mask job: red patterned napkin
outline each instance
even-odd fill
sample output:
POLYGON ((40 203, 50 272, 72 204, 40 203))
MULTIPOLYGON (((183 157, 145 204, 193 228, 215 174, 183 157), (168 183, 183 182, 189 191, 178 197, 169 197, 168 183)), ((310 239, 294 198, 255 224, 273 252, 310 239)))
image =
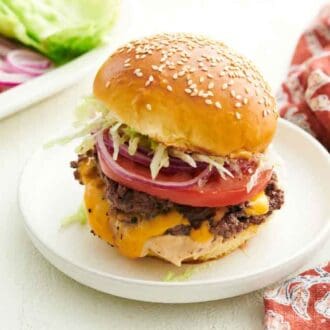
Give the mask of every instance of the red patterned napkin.
POLYGON ((288 75, 282 86, 278 100, 280 112, 281 116, 295 123, 313 135, 330 151, 330 5, 326 5, 320 12, 313 24, 302 35, 299 40, 294 53, 288 75))
POLYGON ((286 281, 274 289, 267 289, 264 295, 265 315, 265 330, 313 330, 330 329, 330 262, 322 267, 317 267, 302 273, 299 275, 286 281))

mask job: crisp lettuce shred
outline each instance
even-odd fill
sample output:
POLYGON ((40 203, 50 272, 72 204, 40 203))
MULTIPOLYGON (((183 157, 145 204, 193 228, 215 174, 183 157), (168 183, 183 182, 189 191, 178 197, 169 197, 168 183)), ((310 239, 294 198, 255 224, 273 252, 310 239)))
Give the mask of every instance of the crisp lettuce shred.
POLYGON ((165 282, 175 282, 186 281, 190 279, 193 275, 205 269, 210 266, 209 264, 205 264, 203 265, 191 266, 187 267, 184 271, 178 272, 168 271, 162 280, 165 282))
POLYGON ((83 154, 94 147, 95 141, 95 136, 105 129, 109 129, 109 133, 112 139, 114 152, 112 156, 114 160, 117 160, 121 143, 128 143, 128 153, 133 157, 140 146, 152 151, 153 155, 150 165, 151 178, 155 179, 158 175, 161 168, 169 166, 169 155, 182 160, 193 167, 197 166, 196 161, 204 162, 217 169, 221 177, 225 179, 227 176, 232 177, 232 173, 224 167, 226 158, 203 155, 196 153, 187 153, 172 147, 168 147, 161 143, 155 141, 127 126, 113 116, 105 104, 93 96, 87 96, 75 110, 75 120, 73 125, 77 131, 69 135, 56 139, 45 144, 45 148, 60 144, 66 144, 75 139, 81 138, 81 142, 76 149, 77 154, 83 154))
POLYGON ((109 131, 111 135, 113 143, 113 147, 114 151, 112 156, 114 160, 117 160, 119 151, 119 148, 122 141, 121 136, 120 136, 118 131, 122 124, 121 122, 117 122, 116 124, 111 127, 109 131))
POLYGON ((137 135, 136 137, 130 138, 128 142, 129 146, 128 144, 128 151, 129 155, 133 156, 136 152, 138 148, 138 146, 140 139, 137 135))
POLYGON ((37 0, 0 0, 0 34, 10 38, 15 39, 27 46, 34 48, 45 55, 58 64, 64 63, 94 48, 103 42, 115 22, 119 12, 120 0, 37 0))
POLYGON ((224 179, 226 179, 226 175, 233 177, 232 173, 227 169, 224 167, 225 159, 226 158, 219 157, 209 156, 198 154, 193 154, 193 156, 192 156, 195 160, 207 163, 210 165, 215 167, 219 173, 220 176, 224 179))
POLYGON ((170 155, 180 159, 188 164, 192 167, 195 168, 197 166, 195 161, 193 157, 190 155, 179 150, 176 150, 172 148, 170 151, 170 155))
POLYGON ((166 146, 162 144, 158 144, 158 145, 155 149, 154 153, 150 166, 151 175, 152 179, 156 178, 159 172, 162 167, 168 167, 169 165, 169 158, 166 146))
POLYGON ((65 228, 75 223, 79 223, 81 225, 85 225, 87 222, 87 212, 84 203, 81 203, 81 204, 74 214, 73 214, 62 219, 61 223, 61 227, 65 228))

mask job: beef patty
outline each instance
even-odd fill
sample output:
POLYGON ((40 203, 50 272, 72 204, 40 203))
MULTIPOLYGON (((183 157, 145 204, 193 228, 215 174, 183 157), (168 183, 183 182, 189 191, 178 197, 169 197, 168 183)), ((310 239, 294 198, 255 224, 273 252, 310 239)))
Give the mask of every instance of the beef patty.
MULTIPOLYGON (((265 192, 269 200, 269 210, 267 214, 256 216, 249 216, 243 210, 248 206, 248 202, 242 203, 238 205, 229 206, 224 216, 219 219, 216 216, 216 208, 204 207, 195 207, 177 204, 170 201, 158 198, 145 193, 127 187, 105 176, 97 165, 98 172, 105 184, 106 188, 106 198, 108 198, 113 208, 126 214, 129 222, 136 223, 139 218, 150 219, 160 214, 164 214, 172 210, 176 210, 182 214, 189 220, 190 225, 180 225, 170 229, 165 233, 173 235, 189 235, 192 228, 198 229, 204 220, 208 220, 210 225, 210 231, 216 235, 220 235, 225 238, 229 238, 246 228, 251 224, 261 224, 275 209, 280 209, 284 201, 284 192, 278 187, 276 174, 274 173, 266 187, 265 192)), ((86 157, 80 157, 77 162, 71 162, 71 166, 76 169, 74 174, 75 178, 79 180, 79 174, 78 161, 86 157)), ((95 157, 95 154, 89 154, 88 157, 95 157)), ((98 163, 96 158, 96 165, 98 163)))

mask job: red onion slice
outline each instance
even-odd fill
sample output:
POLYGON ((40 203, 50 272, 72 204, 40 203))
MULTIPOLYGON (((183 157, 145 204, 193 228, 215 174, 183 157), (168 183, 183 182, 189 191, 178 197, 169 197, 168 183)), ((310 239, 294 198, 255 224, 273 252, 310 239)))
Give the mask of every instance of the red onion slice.
POLYGON ((6 57, 6 62, 16 71, 33 75, 39 75, 43 73, 50 67, 51 63, 48 59, 41 55, 32 51, 23 49, 17 49, 9 52, 6 57))
POLYGON ((8 53, 14 49, 16 49, 19 47, 16 44, 4 38, 0 37, 0 57, 5 57, 8 53))
POLYGON ((127 179, 149 184, 155 187, 169 189, 182 189, 193 186, 197 184, 202 181, 205 182, 206 179, 211 175, 212 171, 208 166, 202 172, 192 179, 180 182, 166 181, 156 180, 150 179, 135 173, 133 173, 124 168, 117 162, 113 159, 106 147, 104 140, 103 133, 97 134, 97 149, 98 155, 100 162, 101 168, 104 174, 111 177, 109 169, 117 175, 121 177, 125 177, 127 179))
MULTIPOLYGON (((128 146, 125 144, 121 144, 119 148, 119 154, 124 157, 144 166, 147 167, 150 165, 152 158, 151 156, 147 154, 147 150, 139 148, 133 156, 128 153, 128 146)), ((170 157, 170 163, 169 167, 163 168, 161 170, 162 173, 173 173, 180 170, 191 171, 196 169, 183 161, 177 158, 170 157)), ((113 142, 106 129, 103 136, 104 142, 109 152, 113 152, 113 142)), ((207 167, 207 163, 197 162, 197 168, 203 168, 207 167)))
POLYGON ((5 72, 0 70, 0 86, 7 86, 5 87, 11 86, 15 86, 25 82, 32 78, 30 77, 32 76, 25 74, 15 73, 11 73, 5 72))

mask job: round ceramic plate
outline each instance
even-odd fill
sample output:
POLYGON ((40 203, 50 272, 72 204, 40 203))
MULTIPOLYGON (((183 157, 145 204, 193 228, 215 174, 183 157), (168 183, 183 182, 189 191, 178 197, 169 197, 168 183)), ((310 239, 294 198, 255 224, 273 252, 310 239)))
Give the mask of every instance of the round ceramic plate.
POLYGON ((330 224, 330 156, 315 140, 300 129, 286 122, 281 119, 273 145, 283 162, 276 167, 286 194, 286 203, 247 245, 222 259, 199 265, 185 265, 179 268, 152 258, 133 260, 120 256, 115 249, 91 234, 87 225, 74 224, 64 229, 61 225, 61 219, 73 213, 82 201, 83 188, 74 179, 68 163, 76 158, 72 145, 40 150, 34 154, 26 166, 22 176, 19 191, 20 206, 25 220, 25 226, 34 244, 45 257, 61 271, 81 283, 104 292, 127 298, 152 302, 175 303, 197 302, 224 298, 242 294, 264 287, 288 275, 301 267, 322 244, 327 237, 330 224))

